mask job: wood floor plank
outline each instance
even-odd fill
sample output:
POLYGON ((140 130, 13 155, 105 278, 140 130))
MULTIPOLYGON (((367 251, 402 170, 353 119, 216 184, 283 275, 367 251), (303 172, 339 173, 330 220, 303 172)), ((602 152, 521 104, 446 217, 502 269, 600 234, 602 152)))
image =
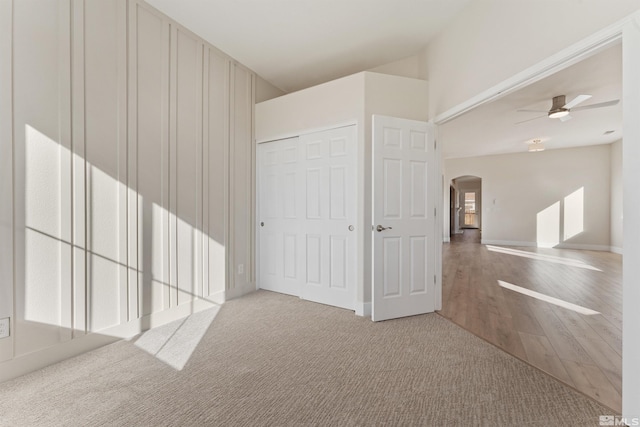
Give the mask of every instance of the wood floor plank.
POLYGON ((622 357, 613 349, 601 340, 596 340, 589 338, 576 338, 593 359, 595 363, 609 380, 614 388, 621 394, 622 392, 622 357))
POLYGON ((544 331, 537 320, 526 301, 523 301, 512 292, 505 292, 505 300, 511 312, 513 321, 512 323, 514 328, 517 332, 524 332, 536 335, 544 335, 544 331))
POLYGON ((543 336, 528 334, 523 332, 519 333, 528 361, 535 366, 550 374, 571 386, 575 386, 565 367, 547 338, 543 336))
POLYGON ((613 386, 608 379, 598 367, 592 364, 586 364, 578 362, 565 360, 563 363, 568 373, 573 381, 577 389, 608 406, 616 411, 621 412, 621 395, 613 386))
POLYGON ((558 318, 553 311, 553 309, 546 304, 536 301, 531 301, 530 305, 535 316, 545 332, 546 337, 553 346, 559 357, 563 359, 586 363, 593 363, 592 359, 575 338, 558 318))

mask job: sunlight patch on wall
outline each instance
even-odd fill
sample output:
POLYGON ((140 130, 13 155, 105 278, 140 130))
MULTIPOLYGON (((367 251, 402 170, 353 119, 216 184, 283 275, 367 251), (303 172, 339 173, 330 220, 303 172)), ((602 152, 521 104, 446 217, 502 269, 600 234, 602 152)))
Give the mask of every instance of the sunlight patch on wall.
POLYGON ((560 240, 559 238, 560 234, 560 202, 558 201, 537 214, 536 220, 537 228, 537 243, 539 247, 553 247, 559 244, 560 240))
POLYGON ((25 222, 27 227, 57 238, 69 237, 64 235, 70 231, 63 220, 63 210, 70 200, 70 192, 66 185, 70 175, 70 152, 52 139, 27 124, 25 130, 26 139, 25 144, 25 222))
POLYGON ((191 315, 187 317, 147 331, 140 335, 135 341, 135 346, 143 350, 177 370, 182 370, 199 344, 202 338, 212 323, 219 311, 220 307, 215 307, 191 315))
POLYGON ((600 314, 599 312, 574 304, 543 294, 506 282, 498 280, 498 284, 502 287, 537 299, 543 301, 550 303, 563 308, 568 309, 583 315, 595 315, 600 314))
POLYGON ((564 198, 564 240, 569 239, 583 232, 584 230, 584 187, 582 187, 564 198))
MULTIPOLYGON (((21 355, 42 349, 73 338, 72 330, 81 335, 94 332, 122 338, 150 323, 165 321, 167 317, 148 317, 183 304, 181 314, 224 301, 226 258, 224 242, 224 224, 211 223, 206 226, 220 228, 218 240, 196 227, 203 222, 197 217, 179 216, 130 187, 34 128, 26 124, 24 146, 25 166, 24 184, 25 202, 24 236, 24 284, 16 290, 16 328, 24 332, 16 342, 16 354, 21 355)), ((182 369, 220 309, 216 304, 215 309, 202 312, 139 336, 136 345, 177 369, 182 369)))

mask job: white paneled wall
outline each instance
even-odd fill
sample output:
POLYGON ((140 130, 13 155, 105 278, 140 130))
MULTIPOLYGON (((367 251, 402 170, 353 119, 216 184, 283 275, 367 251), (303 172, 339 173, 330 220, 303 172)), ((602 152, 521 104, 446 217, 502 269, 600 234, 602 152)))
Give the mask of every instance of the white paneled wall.
POLYGON ((255 74, 140 0, 0 0, 0 89, 0 130, 2 186, 0 196, 0 318, 11 317, 12 336, 0 340, 0 381, 108 341, 177 318, 254 289, 252 248, 253 236, 254 149, 252 144, 255 74))

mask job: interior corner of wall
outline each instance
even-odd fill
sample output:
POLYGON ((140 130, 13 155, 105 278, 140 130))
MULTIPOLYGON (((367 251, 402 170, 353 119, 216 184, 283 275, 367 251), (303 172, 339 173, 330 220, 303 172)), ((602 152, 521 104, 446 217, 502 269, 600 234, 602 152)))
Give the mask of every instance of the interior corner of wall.
POLYGON ((364 317, 371 317, 371 302, 359 302, 357 303, 356 304, 355 313, 357 316, 364 317))

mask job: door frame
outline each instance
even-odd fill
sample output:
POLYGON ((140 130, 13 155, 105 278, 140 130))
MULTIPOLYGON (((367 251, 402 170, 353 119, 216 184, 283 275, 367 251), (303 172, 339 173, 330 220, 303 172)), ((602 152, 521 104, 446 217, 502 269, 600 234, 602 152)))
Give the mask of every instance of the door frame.
MULTIPOLYGON (((640 121, 636 120, 640 113, 640 95, 640 60, 640 11, 629 15, 623 19, 589 36, 446 111, 435 116, 433 120, 436 125, 444 124, 484 104, 503 97, 577 63, 598 52, 621 42, 623 47, 623 117, 624 139, 635 142, 640 140, 640 121)), ((640 358, 640 336, 633 326, 637 320, 633 313, 640 304, 640 287, 634 286, 640 277, 640 263, 623 263, 623 333, 623 368, 622 413, 624 417, 638 417, 640 413, 640 366, 633 363, 640 358)), ((633 221, 634 215, 640 208, 640 194, 634 191, 640 176, 640 170, 634 160, 640 159, 640 144, 623 143, 623 226, 626 236, 622 255, 629 259, 640 259, 640 223, 633 221)), ((441 283, 439 289, 440 294, 436 296, 441 308, 441 283)), ((443 164, 442 159, 438 157, 438 163, 443 164)), ((442 220, 439 227, 445 227, 442 220)), ((439 249, 441 255, 442 251, 441 245, 439 249)))

